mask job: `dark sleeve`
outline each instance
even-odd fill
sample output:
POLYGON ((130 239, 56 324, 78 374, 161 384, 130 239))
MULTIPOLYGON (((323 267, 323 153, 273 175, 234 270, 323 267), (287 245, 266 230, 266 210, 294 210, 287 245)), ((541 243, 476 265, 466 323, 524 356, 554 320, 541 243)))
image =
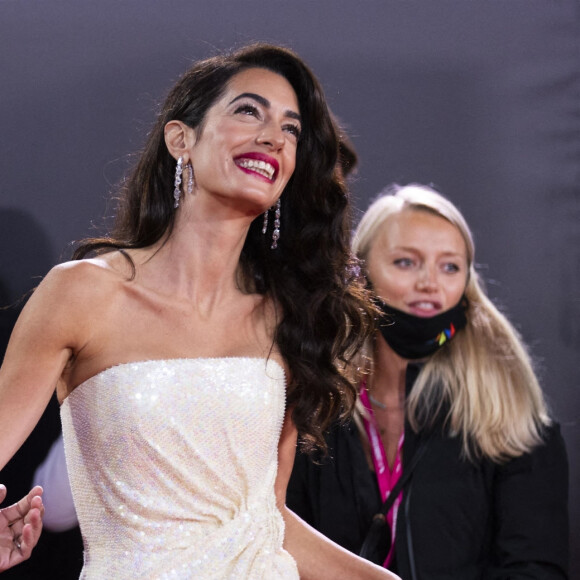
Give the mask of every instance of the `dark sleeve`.
POLYGON ((545 432, 545 442, 530 453, 506 463, 497 469, 494 485, 494 568, 490 578, 494 580, 532 580, 560 580, 568 578, 568 553, 569 543, 568 520, 568 465, 565 445, 558 425, 554 425, 545 432))
POLYGON ((287 507, 311 526, 316 527, 316 523, 313 517, 313 508, 312 504, 313 498, 317 495, 315 490, 311 488, 315 485, 314 481, 309 482, 312 478, 309 473, 312 466, 310 458, 305 454, 297 450, 294 465, 287 489, 286 502, 287 507))
POLYGON ((353 423, 346 425, 335 424, 326 436, 328 455, 316 457, 316 461, 298 451, 287 491, 286 502, 287 507, 328 538, 355 554, 359 551, 373 516, 381 506, 377 484, 373 473, 369 470, 356 427, 353 423))

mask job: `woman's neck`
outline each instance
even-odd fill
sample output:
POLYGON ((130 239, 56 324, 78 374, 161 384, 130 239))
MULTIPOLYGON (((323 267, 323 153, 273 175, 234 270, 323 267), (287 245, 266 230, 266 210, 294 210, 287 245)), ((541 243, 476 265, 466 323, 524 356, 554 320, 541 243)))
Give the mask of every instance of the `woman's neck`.
POLYGON ((203 212, 195 213, 184 204, 179 210, 175 225, 169 237, 144 250, 136 261, 140 263, 137 274, 146 285, 177 298, 181 298, 203 306, 203 310, 207 312, 221 303, 223 299, 230 300, 232 293, 239 293, 238 274, 240 256, 251 221, 248 217, 226 220, 205 219, 203 212))
POLYGON ((408 361, 400 356, 391 349, 381 335, 377 333, 375 339, 372 376, 369 379, 369 392, 376 405, 394 409, 403 407, 405 399, 405 379, 408 361))

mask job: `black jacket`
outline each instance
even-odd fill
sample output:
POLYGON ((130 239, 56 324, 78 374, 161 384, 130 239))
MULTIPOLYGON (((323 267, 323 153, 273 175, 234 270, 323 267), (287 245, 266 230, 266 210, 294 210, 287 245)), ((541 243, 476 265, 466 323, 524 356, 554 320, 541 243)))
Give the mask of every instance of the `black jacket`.
MULTIPOLYGON (((546 430, 545 443, 527 454, 501 465, 487 460, 472 462, 461 458, 461 438, 446 436, 439 428, 428 434, 416 434, 406 425, 403 452, 403 468, 410 460, 422 439, 428 438, 427 449, 417 465, 410 482, 405 488, 397 520, 396 547, 394 570, 405 580, 559 580, 568 578, 568 468, 565 447, 557 424, 546 430), (415 567, 415 576, 411 571, 412 561, 415 567)), ((319 465, 298 452, 288 489, 287 506, 323 534, 353 552, 358 553, 371 521, 381 504, 375 475, 368 467, 356 426, 352 423, 343 426, 335 425, 328 435, 329 457, 319 459, 319 465)))

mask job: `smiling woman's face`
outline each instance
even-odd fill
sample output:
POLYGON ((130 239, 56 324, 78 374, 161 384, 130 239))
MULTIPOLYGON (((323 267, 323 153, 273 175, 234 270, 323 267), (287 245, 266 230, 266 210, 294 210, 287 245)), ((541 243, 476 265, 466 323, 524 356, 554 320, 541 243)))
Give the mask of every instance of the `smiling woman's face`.
POLYGON ((367 271, 376 293, 392 307, 416 316, 431 317, 450 309, 460 301, 467 283, 468 269, 466 245, 460 232, 455 226, 440 216, 424 211, 406 208, 388 217, 382 225, 370 248, 367 260, 367 271))
POLYGON ((300 114, 297 97, 290 83, 282 76, 266 69, 252 68, 237 74, 229 82, 221 98, 209 109, 203 123, 203 129, 191 151, 191 159, 194 169, 196 189, 227 197, 232 197, 256 206, 260 212, 271 206, 280 196, 295 168, 297 147, 301 129, 300 114))

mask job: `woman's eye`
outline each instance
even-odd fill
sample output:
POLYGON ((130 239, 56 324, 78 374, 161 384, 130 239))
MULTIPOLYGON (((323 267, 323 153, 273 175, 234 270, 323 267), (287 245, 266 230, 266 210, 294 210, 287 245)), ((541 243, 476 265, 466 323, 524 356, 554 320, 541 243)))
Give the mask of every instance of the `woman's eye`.
POLYGON ((404 268, 409 268, 413 266, 413 261, 409 258, 400 258, 395 260, 394 259, 394 264, 399 267, 404 268))
POLYGON ((289 124, 284 126, 284 130, 295 136, 297 140, 300 138, 301 132, 301 128, 298 126, 293 124, 289 124))
POLYGON ((453 263, 447 263, 443 265, 443 270, 447 273, 456 273, 460 271, 460 269, 458 265, 453 263))
POLYGON ((237 115, 238 113, 248 115, 252 115, 258 117, 259 113, 258 109, 255 105, 249 104, 243 104, 234 110, 237 115))

